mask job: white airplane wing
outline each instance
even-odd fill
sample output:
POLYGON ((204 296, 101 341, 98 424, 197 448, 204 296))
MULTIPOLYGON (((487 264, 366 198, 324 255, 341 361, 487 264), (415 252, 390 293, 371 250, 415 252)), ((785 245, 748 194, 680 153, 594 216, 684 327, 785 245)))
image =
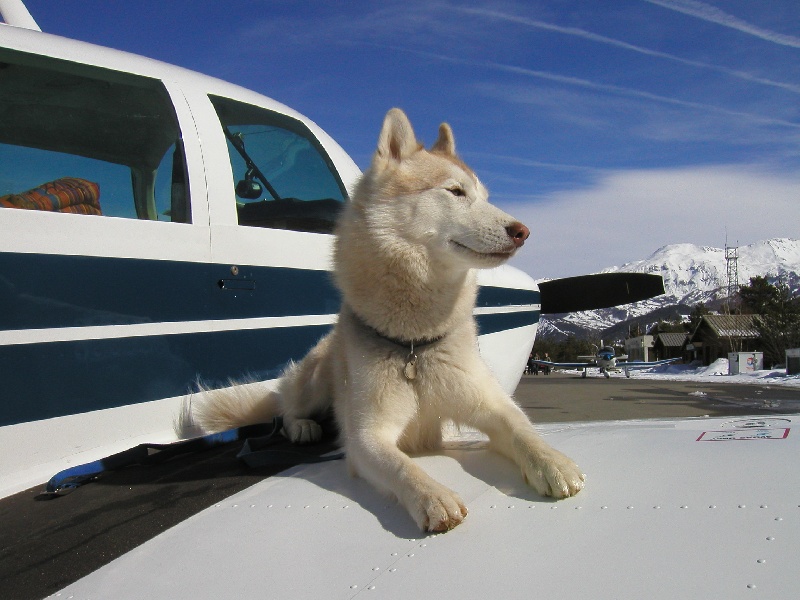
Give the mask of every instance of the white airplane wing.
POLYGON ((575 362, 555 362, 539 360, 533 360, 532 362, 536 364, 550 366, 550 367, 567 368, 573 368, 596 367, 597 365, 596 361, 592 360, 591 361, 575 362))
POLYGON ((629 361, 617 362, 615 366, 628 369, 640 369, 669 364, 679 361, 681 358, 671 358, 662 360, 645 362, 647 361, 629 361))
POLYGON ((796 567, 800 522, 800 416, 765 418, 726 418, 552 425, 540 428, 550 442, 577 460, 587 473, 587 488, 575 497, 557 502, 539 497, 524 484, 515 466, 488 451, 479 437, 463 436, 443 455, 417 458, 426 471, 461 495, 471 511, 463 524, 447 534, 422 535, 402 509, 361 481, 350 477, 342 461, 296 467, 261 482, 201 512, 61 591, 61 598, 379 598, 383 599, 581 597, 596 599, 755 598, 794 598, 800 586, 800 572, 796 567))

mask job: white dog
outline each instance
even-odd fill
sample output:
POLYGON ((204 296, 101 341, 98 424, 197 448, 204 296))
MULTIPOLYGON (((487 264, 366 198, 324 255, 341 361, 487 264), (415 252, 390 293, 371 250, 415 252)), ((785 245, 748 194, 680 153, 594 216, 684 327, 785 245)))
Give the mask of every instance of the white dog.
POLYGON ((530 234, 526 226, 487 202, 487 191, 472 171, 456 156, 453 134, 447 123, 440 126, 438 139, 429 151, 420 145, 404 112, 394 108, 385 117, 376 153, 339 220, 335 248, 335 279, 344 299, 336 326, 301 362, 288 368, 274 392, 262 396, 233 388, 210 393, 205 401, 192 407, 194 421, 208 432, 271 420, 276 414, 283 414, 285 435, 298 444, 319 440, 322 430, 314 418, 333 409, 351 472, 398 499, 422 529, 442 532, 458 525, 468 512, 459 495, 432 479, 408 454, 440 448, 443 425, 447 422, 473 427, 489 435, 492 447, 518 464, 526 481, 541 494, 558 498, 572 496, 584 487, 584 475, 574 462, 541 440, 522 411, 502 389, 479 355, 473 313, 477 287, 473 269, 498 266, 512 256, 530 234))

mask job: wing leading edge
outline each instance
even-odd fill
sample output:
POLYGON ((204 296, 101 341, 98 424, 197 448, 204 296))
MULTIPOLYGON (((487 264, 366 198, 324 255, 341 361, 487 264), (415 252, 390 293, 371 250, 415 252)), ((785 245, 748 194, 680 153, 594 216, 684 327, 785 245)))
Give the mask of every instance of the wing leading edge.
POLYGON ((617 362, 615 366, 629 369, 638 369, 670 364, 680 360, 679 358, 673 358, 656 361, 651 361, 647 362, 641 361, 617 362))
POLYGON ((554 362, 538 360, 533 360, 532 363, 544 366, 559 368, 574 368, 597 367, 597 363, 595 361, 585 362, 563 363, 561 362, 554 362))

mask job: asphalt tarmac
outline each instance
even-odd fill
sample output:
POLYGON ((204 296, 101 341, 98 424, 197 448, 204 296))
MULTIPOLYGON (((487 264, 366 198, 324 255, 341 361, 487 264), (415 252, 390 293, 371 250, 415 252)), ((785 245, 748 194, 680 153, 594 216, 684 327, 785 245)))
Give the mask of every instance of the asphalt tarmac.
POLYGON ((548 375, 524 375, 515 393, 515 400, 535 423, 582 421, 595 421, 685 417, 763 415, 800 412, 800 387, 727 383, 724 376, 700 383, 645 379, 614 374, 608 379, 600 377, 581 378, 580 373, 555 371, 548 375))

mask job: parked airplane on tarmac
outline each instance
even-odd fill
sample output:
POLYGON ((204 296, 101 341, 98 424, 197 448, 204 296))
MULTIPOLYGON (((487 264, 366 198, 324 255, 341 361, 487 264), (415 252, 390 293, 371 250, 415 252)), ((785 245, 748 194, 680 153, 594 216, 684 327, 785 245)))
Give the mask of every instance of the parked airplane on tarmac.
POLYGON ((582 378, 586 377, 588 368, 597 368, 606 378, 610 378, 610 372, 622 370, 626 377, 630 378, 630 371, 668 364, 678 361, 678 358, 647 362, 643 361, 628 361, 628 355, 616 355, 615 350, 612 346, 606 345, 602 345, 593 356, 577 356, 579 362, 555 362, 540 360, 533 360, 534 363, 551 368, 578 369, 582 370, 582 378))
MULTIPOLYGON (((300 357, 334 324, 340 301, 329 277, 333 222, 361 171, 343 149, 308 117, 253 91, 150 59, 41 32, 21 0, 0 2, 0 155, 0 497, 0 597, 206 598, 211 597, 338 598, 469 598, 577 595, 595 598, 793 598, 799 583, 795 563, 800 535, 800 486, 794 416, 622 423, 577 423, 539 428, 546 439, 577 460, 588 474, 587 488, 579 496, 554 503, 533 493, 509 462, 485 450, 485 441, 469 432, 454 432, 444 455, 417 457, 422 468, 459 493, 471 510, 466 522, 447 535, 423 536, 400 507, 348 475, 341 461, 298 466, 225 498, 216 473, 205 473, 208 485, 186 489, 197 481, 177 472, 143 486, 111 478, 48 502, 33 502, 36 490, 56 472, 146 443, 175 441, 171 422, 196 379, 217 387, 244 376, 271 383, 289 361, 300 357), (200 512, 166 528, 160 523, 164 510, 195 501, 200 512), (117 533, 129 522, 154 534, 131 545, 117 533), (82 504, 94 491, 96 503, 82 504)), ((481 352, 506 390, 516 389, 535 337, 540 312, 556 313, 615 305, 651 297, 661 278, 619 274, 537 283, 515 268, 480 271, 476 317, 481 352)))

